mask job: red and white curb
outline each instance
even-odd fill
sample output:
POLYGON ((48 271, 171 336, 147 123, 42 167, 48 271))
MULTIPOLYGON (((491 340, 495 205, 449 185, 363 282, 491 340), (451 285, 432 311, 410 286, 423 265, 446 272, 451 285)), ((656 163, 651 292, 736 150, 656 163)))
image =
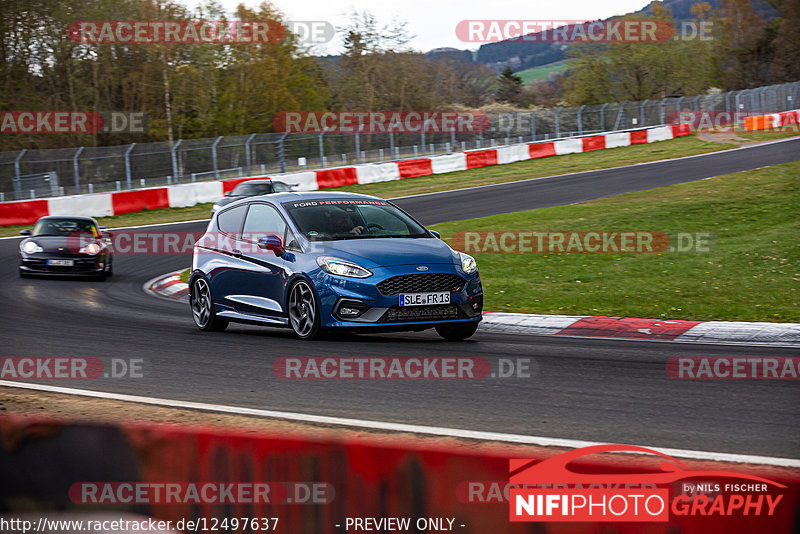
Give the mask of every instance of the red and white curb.
POLYGON ((180 275, 184 270, 180 270, 159 276, 146 282, 143 287, 145 292, 158 296, 180 301, 188 302, 189 285, 180 280, 180 275))
POLYGON ((482 329, 516 333, 601 338, 712 343, 736 343, 800 347, 800 323, 701 321, 595 316, 567 316, 493 312, 486 312, 482 324, 482 329))
MULTIPOLYGON (((620 317, 547 315, 499 312, 485 312, 481 324, 481 330, 525 334, 640 340, 712 343, 734 343, 800 347, 800 323, 790 323, 707 321, 675 320, 620 317)), ((188 303, 189 286, 180 280, 180 270, 149 280, 144 286, 145 291, 154 295, 188 303)))

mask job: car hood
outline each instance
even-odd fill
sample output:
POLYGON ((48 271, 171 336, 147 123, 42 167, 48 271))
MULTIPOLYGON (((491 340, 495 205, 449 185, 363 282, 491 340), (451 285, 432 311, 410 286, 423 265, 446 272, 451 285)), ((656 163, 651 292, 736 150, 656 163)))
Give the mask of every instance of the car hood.
POLYGON ((383 266, 410 265, 428 265, 437 264, 460 265, 460 260, 457 254, 442 240, 434 238, 361 238, 323 242, 312 242, 312 250, 314 254, 333 256, 357 263, 366 268, 373 268, 383 266))

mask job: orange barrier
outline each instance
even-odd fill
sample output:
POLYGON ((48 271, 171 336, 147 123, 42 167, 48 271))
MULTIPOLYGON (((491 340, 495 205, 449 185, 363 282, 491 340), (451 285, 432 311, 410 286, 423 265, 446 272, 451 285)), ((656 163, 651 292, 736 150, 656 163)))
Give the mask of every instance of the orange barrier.
POLYGON ((790 111, 772 114, 744 117, 745 131, 752 131, 778 128, 795 125, 800 122, 800 110, 794 110, 790 111))
MULTIPOLYGON (((507 498, 510 457, 543 459, 562 451, 495 447, 489 452, 466 445, 451 445, 448 449, 399 440, 351 439, 327 439, 163 425, 107 425, 71 424, 40 419, 0 417, 0 506, 8 514, 35 509, 40 512, 63 510, 134 512, 166 520, 270 517, 279 519, 279 532, 344 533, 347 518, 453 518, 453 531, 465 533, 520 532, 621 533, 680 534, 791 532, 797 522, 800 475, 797 470, 732 464, 736 472, 756 474, 789 485, 773 516, 726 517, 674 516, 667 523, 595 523, 551 524, 509 523, 507 498), (118 487, 125 482, 153 485, 172 483, 261 483, 284 487, 270 502, 200 503, 173 503, 157 502, 88 504, 86 486, 118 487)), ((651 473, 658 470, 658 462, 648 457, 613 455, 577 465, 581 472, 651 473)), ((712 462, 685 461, 693 467, 708 467, 712 462)))

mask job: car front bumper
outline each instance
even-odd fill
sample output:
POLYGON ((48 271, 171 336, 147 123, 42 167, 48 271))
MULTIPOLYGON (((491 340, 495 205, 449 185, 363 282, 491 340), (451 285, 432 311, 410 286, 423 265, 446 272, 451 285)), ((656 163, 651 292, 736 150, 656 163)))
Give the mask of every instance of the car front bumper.
POLYGON ((466 274, 449 265, 436 265, 427 273, 409 272, 409 266, 383 267, 372 270, 373 276, 363 279, 349 278, 318 272, 313 281, 320 299, 322 327, 365 329, 401 329, 405 327, 422 329, 441 324, 478 322, 482 320, 483 300, 483 290, 478 272, 466 274), (400 306, 400 295, 419 292, 450 292, 450 304, 414 306, 400 306), (356 308, 361 311, 357 317, 343 316, 341 308, 356 308), (437 280, 433 285, 418 281, 423 277, 437 280), (401 282, 395 283, 398 277, 402 278, 401 282))

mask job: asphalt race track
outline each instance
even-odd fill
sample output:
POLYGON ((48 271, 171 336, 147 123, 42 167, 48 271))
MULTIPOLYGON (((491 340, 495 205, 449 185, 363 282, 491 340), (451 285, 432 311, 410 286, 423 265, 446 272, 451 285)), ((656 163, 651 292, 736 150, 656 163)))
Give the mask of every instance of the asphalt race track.
MULTIPOLYGON (((292 412, 538 436, 792 458, 800 458, 800 392, 797 381, 679 381, 666 377, 665 362, 674 356, 799 356, 800 352, 789 348, 583 339, 479 332, 467 342, 447 343, 432 332, 348 337, 328 341, 305 342, 294 339, 290 331, 233 325, 224 333, 203 333, 194 328, 187 305, 145 295, 141 285, 157 275, 188 266, 188 256, 116 256, 114 277, 104 282, 57 279, 21 279, 16 272, 18 239, 0 239, 0 294, 5 304, 0 319, 4 356, 82 356, 103 358, 144 358, 144 378, 104 379, 81 381, 41 381, 50 385, 292 412), (520 357, 534 359, 538 373, 532 378, 465 380, 365 380, 355 381, 285 380, 274 377, 271 364, 280 356, 480 356, 491 360, 520 357)), ((800 159, 800 138, 789 141, 671 161, 531 181, 408 198, 397 202, 427 224, 576 202, 800 159)), ((204 223, 157 226, 146 231, 203 231, 204 223)))

